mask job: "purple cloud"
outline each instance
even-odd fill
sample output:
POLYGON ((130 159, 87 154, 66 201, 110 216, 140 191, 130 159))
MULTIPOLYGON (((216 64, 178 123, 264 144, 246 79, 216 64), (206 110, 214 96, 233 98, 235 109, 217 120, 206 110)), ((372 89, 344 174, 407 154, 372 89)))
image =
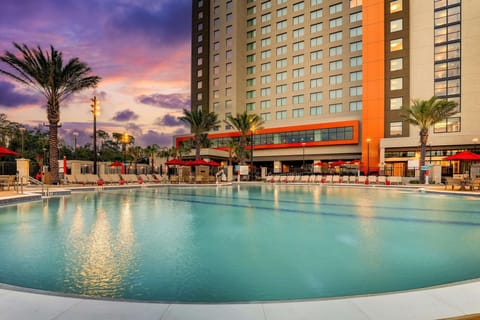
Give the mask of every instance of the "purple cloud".
POLYGON ((8 82, 0 81, 0 105, 7 107, 16 107, 27 104, 41 103, 41 98, 37 96, 23 94, 15 91, 14 85, 8 82))
POLYGON ((112 119, 112 120, 117 121, 125 122, 134 120, 138 119, 138 115, 129 109, 121 111, 120 111, 116 113, 112 119))
POLYGON ((141 103, 160 107, 170 109, 180 110, 185 109, 190 109, 190 96, 186 94, 182 94, 176 93, 178 94, 162 94, 142 95, 136 98, 137 101, 141 103))
POLYGON ((155 125, 162 126, 170 127, 185 126, 186 128, 186 124, 178 119, 179 118, 170 114, 167 114, 162 117, 157 118, 154 123, 155 125))
POLYGON ((157 132, 157 131, 150 130, 145 134, 141 135, 140 137, 136 138, 136 143, 146 146, 149 145, 156 144, 160 146, 171 146, 173 143, 173 139, 172 135, 165 135, 167 134, 157 132))

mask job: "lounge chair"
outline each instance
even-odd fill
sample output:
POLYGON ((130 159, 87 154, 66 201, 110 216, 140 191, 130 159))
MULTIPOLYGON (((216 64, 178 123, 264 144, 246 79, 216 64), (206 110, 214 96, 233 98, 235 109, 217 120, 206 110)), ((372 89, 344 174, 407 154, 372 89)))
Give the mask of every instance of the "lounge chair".
POLYGON ((362 184, 366 184, 367 182, 367 177, 365 176, 359 176, 357 180, 357 183, 362 184))
POLYGON ((386 182, 387 180, 385 176, 378 176, 377 178, 377 182, 378 184, 382 184, 386 185, 386 182))

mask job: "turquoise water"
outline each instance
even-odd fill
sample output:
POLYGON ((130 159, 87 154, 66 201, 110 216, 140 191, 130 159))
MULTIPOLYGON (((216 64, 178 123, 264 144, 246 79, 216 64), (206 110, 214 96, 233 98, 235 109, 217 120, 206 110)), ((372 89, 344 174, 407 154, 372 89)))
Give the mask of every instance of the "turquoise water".
POLYGON ((102 297, 159 301, 221 302, 321 298, 385 292, 425 287, 480 277, 480 198, 456 197, 366 188, 312 186, 281 186, 266 185, 201 188, 145 188, 137 190, 74 194, 70 196, 0 208, 0 282, 37 289, 102 297))

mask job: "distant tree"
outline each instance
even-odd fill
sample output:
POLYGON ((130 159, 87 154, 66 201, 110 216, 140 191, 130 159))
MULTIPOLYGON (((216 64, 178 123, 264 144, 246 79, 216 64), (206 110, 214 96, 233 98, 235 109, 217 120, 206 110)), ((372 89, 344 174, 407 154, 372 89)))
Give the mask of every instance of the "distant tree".
MULTIPOLYGON (((457 113, 457 103, 453 101, 448 101, 444 99, 439 99, 434 96, 427 100, 414 99, 411 106, 403 106, 401 110, 401 117, 407 122, 418 127, 419 128, 420 144, 420 167, 425 164, 426 149, 428 138, 429 128, 437 123, 447 119, 457 113)), ((425 173, 422 169, 420 172, 420 183, 425 183, 425 173)))
POLYGON ((72 94, 87 88, 92 88, 96 86, 101 78, 97 76, 90 76, 91 70, 85 63, 76 58, 72 58, 65 65, 63 59, 62 52, 57 51, 53 46, 50 46, 50 51, 43 51, 40 47, 34 48, 29 48, 26 44, 20 45, 13 42, 13 46, 20 52, 19 56, 7 50, 4 55, 0 57, 0 61, 9 66, 12 70, 0 69, 1 73, 17 81, 34 89, 42 94, 47 99, 47 116, 49 124, 49 139, 51 178, 52 184, 57 184, 59 180, 58 151, 58 130, 60 119, 60 104, 68 97, 72 94))
POLYGON ((218 115, 213 112, 205 112, 200 109, 194 109, 191 111, 184 109, 183 111, 184 115, 178 118, 180 120, 190 126, 190 129, 194 136, 195 154, 196 159, 200 159, 200 151, 202 143, 202 134, 207 133, 219 124, 218 115))
POLYGON ((147 146, 145 149, 145 153, 148 155, 149 159, 149 165, 150 163, 152 173, 154 173, 154 162, 155 156, 159 155, 160 147, 158 144, 154 144, 147 146))
POLYGON ((240 164, 244 165, 246 156, 247 135, 252 132, 259 128, 264 122, 260 116, 256 114, 249 114, 246 110, 244 112, 235 116, 229 115, 225 121, 229 125, 230 125, 239 131, 240 133, 239 148, 238 146, 240 164))

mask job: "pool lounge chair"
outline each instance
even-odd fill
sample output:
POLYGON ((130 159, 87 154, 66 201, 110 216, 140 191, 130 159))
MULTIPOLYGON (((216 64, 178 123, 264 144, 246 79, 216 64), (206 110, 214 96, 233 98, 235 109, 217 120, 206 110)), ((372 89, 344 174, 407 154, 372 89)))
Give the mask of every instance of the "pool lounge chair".
POLYGON ((366 184, 367 182, 367 177, 365 176, 359 176, 357 180, 357 183, 362 184, 366 184))

